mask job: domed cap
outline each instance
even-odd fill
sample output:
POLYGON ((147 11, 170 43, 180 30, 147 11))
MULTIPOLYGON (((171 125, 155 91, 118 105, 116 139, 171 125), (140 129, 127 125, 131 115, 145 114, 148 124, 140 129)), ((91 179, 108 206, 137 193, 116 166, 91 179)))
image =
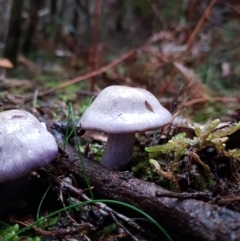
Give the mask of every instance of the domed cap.
POLYGON ((12 63, 9 59, 5 58, 0 58, 0 67, 7 68, 13 68, 14 67, 12 63))
POLYGON ((169 111, 162 106, 153 94, 148 91, 143 89, 123 86, 111 86, 102 90, 89 108, 84 113, 78 124, 81 128, 89 130, 99 130, 108 133, 123 133, 140 132, 148 130, 156 129, 165 125, 171 121, 172 116, 169 111))
POLYGON ((40 169, 50 163, 58 154, 58 147, 53 136, 47 131, 46 127, 39 122, 36 117, 26 111, 18 110, 9 110, 9 111, 0 112, 0 183, 5 181, 19 178, 24 176, 34 170, 40 169))

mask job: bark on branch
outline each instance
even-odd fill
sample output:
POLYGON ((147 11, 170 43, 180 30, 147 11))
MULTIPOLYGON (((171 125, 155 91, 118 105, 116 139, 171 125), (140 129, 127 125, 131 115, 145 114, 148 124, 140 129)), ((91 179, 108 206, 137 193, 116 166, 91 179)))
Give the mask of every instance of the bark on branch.
MULTIPOLYGON (((94 192, 103 197, 121 201, 135 206, 149 214, 159 222, 162 226, 168 230, 170 234, 178 237, 185 238, 185 240, 206 241, 234 241, 240 240, 240 214, 223 207, 193 199, 183 199, 167 197, 158 197, 162 194, 166 195, 166 190, 152 183, 135 178, 130 172, 118 172, 107 169, 95 162, 85 159, 84 164, 90 183, 94 188, 94 192)), ((63 160, 63 165, 65 165, 70 172, 74 174, 77 179, 84 182, 84 177, 77 153, 74 147, 67 145, 66 152, 69 156, 63 160)), ((62 143, 60 135, 55 135, 58 142, 62 143)))

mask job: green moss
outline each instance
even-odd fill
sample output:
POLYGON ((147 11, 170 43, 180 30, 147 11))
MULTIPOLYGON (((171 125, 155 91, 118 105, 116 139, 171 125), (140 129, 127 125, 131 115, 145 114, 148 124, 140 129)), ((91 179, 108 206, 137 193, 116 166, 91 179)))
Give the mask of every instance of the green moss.
POLYGON ((211 147, 226 158, 233 158, 240 160, 240 150, 225 151, 225 145, 226 137, 240 129, 240 122, 231 124, 223 128, 215 129, 220 124, 220 120, 216 119, 201 127, 196 125, 194 129, 196 137, 191 138, 187 138, 185 133, 180 133, 172 137, 166 144, 148 147, 144 148, 148 154, 149 163, 145 162, 139 164, 132 169, 135 173, 145 168, 145 172, 159 183, 167 185, 163 187, 173 190, 181 191, 189 188, 203 191, 217 185, 216 178, 216 169, 217 164, 211 164, 212 160, 205 161, 201 159, 202 154, 200 153, 206 148, 211 147), (156 175, 160 175, 160 179, 156 179, 156 175))

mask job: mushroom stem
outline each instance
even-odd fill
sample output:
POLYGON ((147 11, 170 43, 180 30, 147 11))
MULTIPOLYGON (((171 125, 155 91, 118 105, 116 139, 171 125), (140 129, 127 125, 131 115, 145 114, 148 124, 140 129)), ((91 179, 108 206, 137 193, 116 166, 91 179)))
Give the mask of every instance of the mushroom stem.
POLYGON ((134 147, 135 133, 127 133, 117 134, 113 133, 115 134, 109 134, 108 136, 108 140, 106 144, 105 148, 101 162, 101 164, 109 168, 111 168, 117 170, 122 166, 126 164, 131 159, 134 147))

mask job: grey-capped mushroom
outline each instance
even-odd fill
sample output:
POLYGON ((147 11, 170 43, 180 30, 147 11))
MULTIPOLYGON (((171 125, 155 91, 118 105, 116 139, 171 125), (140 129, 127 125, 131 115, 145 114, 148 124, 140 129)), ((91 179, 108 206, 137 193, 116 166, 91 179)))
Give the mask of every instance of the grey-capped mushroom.
POLYGON ((144 89, 122 86, 109 86, 101 91, 97 97, 91 105, 85 112, 78 123, 78 127, 88 130, 96 130, 108 133, 108 139, 106 144, 101 162, 101 164, 109 168, 118 169, 129 161, 132 156, 134 146, 135 132, 143 132, 149 130, 154 130, 167 124, 171 121, 172 116, 168 110, 163 107, 152 93, 144 89))
POLYGON ((42 168, 50 163, 58 155, 58 146, 54 138, 51 133, 47 131, 46 127, 40 123, 36 117, 26 111, 20 110, 8 110, 0 113, 0 179, 0 183, 11 180, 17 179, 23 177, 31 172, 42 168))

